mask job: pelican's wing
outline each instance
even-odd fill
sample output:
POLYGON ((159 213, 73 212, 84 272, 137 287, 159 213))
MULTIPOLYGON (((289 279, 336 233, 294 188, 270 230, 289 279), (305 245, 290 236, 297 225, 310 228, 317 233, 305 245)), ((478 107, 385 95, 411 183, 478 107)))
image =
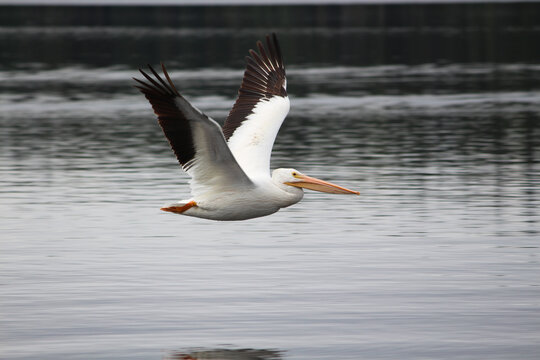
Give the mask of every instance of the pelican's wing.
POLYGON ((252 178, 261 175, 269 175, 270 159, 273 144, 282 123, 289 111, 290 105, 286 90, 286 75, 279 45, 276 37, 273 33, 272 36, 266 36, 266 48, 261 42, 257 42, 258 53, 250 49, 250 56, 246 57, 247 65, 237 99, 223 127, 223 131, 231 150, 242 169, 252 178))
POLYGON ((179 94, 171 80, 163 64, 162 69, 167 81, 166 82, 149 66, 154 78, 140 69, 147 81, 143 81, 133 78, 140 84, 136 86, 150 102, 160 125, 182 167, 192 178, 190 185, 194 196, 210 190, 224 189, 233 186, 250 186, 252 183, 237 163, 229 148, 219 125, 188 102, 184 97, 179 94))

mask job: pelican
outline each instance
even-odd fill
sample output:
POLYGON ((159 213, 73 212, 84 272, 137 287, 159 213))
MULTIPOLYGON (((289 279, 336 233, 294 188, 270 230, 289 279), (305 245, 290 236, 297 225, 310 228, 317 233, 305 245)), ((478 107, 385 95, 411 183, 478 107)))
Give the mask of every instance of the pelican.
POLYGON ((139 69, 146 81, 134 78, 137 87, 150 103, 161 127, 183 169, 190 177, 191 198, 168 205, 160 210, 179 214, 213 220, 242 220, 269 215, 298 202, 303 198, 303 188, 333 194, 359 194, 359 192, 308 176, 292 168, 279 168, 270 173, 270 160, 273 144, 282 123, 289 112, 290 104, 286 89, 287 82, 280 48, 275 34, 266 36, 266 47, 261 41, 257 42, 258 51, 250 50, 246 60, 247 64, 237 98, 222 128, 219 124, 191 104, 179 93, 162 62, 161 67, 166 81, 148 64, 151 74, 139 69))

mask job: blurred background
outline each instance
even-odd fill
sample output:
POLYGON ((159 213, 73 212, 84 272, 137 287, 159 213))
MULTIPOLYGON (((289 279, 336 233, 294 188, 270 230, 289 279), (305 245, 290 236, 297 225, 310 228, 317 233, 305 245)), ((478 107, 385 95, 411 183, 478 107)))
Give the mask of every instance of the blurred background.
POLYGON ((283 3, 278 6, 240 6, 225 2, 220 6, 142 6, 140 1, 122 2, 122 6, 52 5, 1 1, 0 6, 0 310, 0 357, 4 359, 406 359, 537 359, 540 349, 540 250, 540 2, 314 4, 283 3), (287 71, 291 110, 276 140, 271 167, 289 167, 361 191, 359 198, 307 193, 301 203, 268 217, 235 223, 213 222, 159 212, 160 205, 189 197, 188 177, 180 169, 145 98, 132 87, 139 67, 164 62, 182 94, 221 124, 234 102, 249 49, 271 32, 278 35, 287 71))

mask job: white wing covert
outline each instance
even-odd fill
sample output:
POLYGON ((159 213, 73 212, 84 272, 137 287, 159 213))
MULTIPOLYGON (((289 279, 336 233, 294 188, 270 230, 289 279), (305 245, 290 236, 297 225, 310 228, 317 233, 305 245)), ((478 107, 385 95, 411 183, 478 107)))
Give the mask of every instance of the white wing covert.
POLYGON ((279 129, 289 111, 290 105, 286 90, 286 76, 280 48, 276 36, 266 36, 266 48, 260 41, 256 42, 259 52, 249 50, 250 56, 246 57, 247 65, 237 99, 223 127, 223 132, 230 148, 237 161, 246 174, 252 178, 270 175, 270 160, 272 148, 279 129))

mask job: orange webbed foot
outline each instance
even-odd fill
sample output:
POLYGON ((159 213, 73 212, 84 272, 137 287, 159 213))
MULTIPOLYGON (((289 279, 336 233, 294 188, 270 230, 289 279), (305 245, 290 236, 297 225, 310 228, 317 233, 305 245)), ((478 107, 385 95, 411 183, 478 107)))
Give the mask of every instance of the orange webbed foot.
POLYGON ((195 206, 197 206, 197 204, 195 201, 191 201, 181 206, 174 206, 164 207, 160 209, 160 210, 168 212, 172 212, 175 213, 180 214, 195 206))

